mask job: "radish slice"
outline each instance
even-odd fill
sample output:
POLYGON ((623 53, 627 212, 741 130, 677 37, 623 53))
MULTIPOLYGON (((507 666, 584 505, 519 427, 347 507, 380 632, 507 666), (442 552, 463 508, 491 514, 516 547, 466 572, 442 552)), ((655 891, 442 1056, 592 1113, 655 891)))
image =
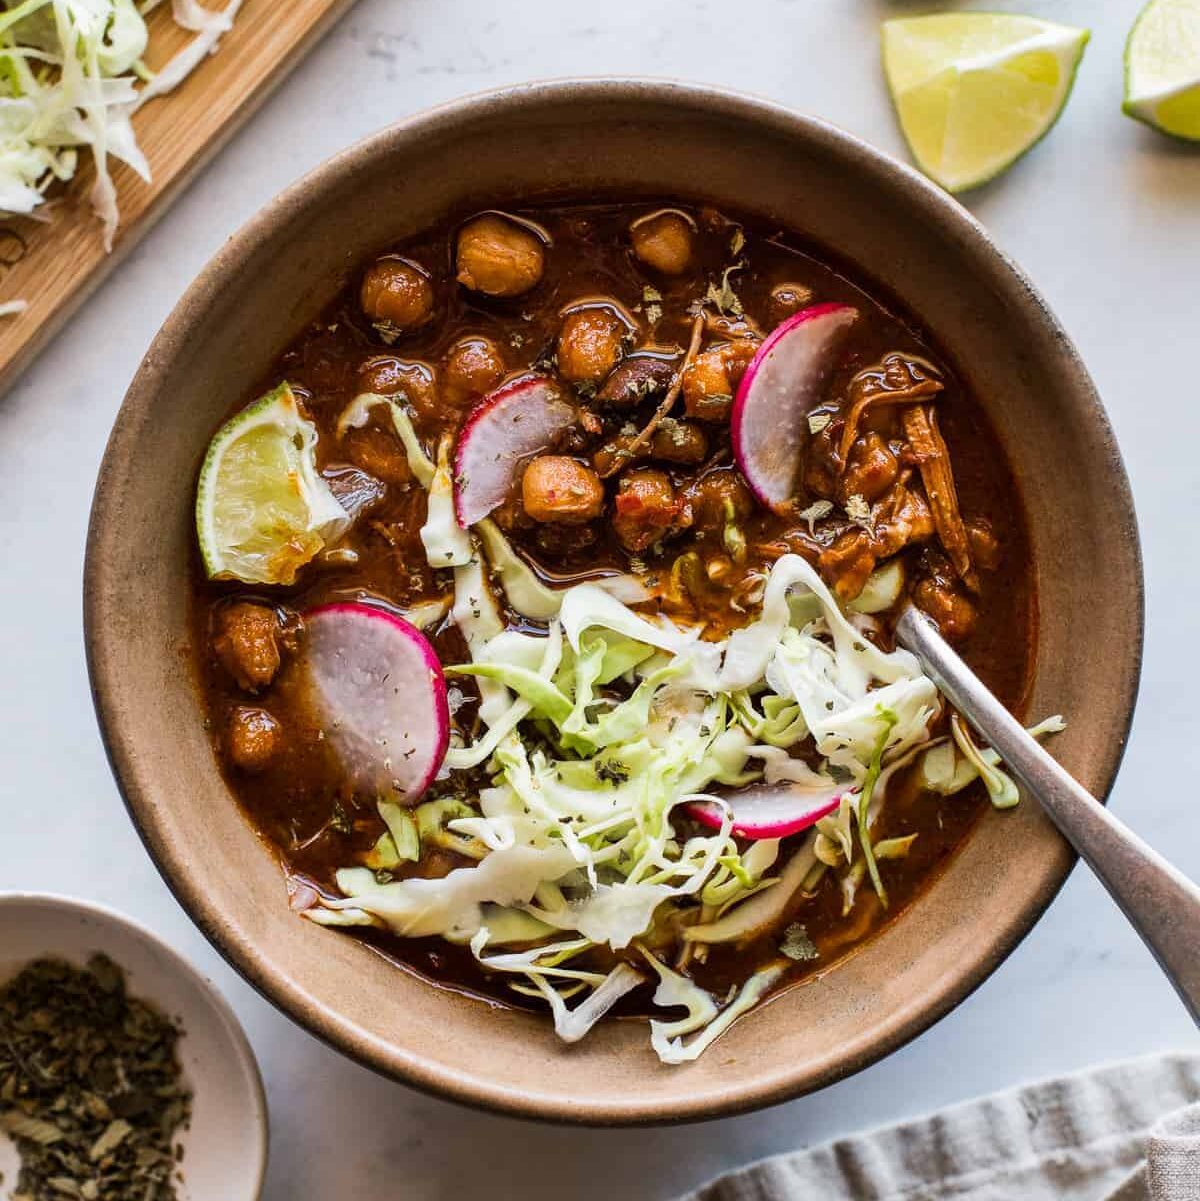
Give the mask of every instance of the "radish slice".
POLYGON ((305 643, 300 665, 325 736, 358 789, 374 793, 400 793, 407 804, 415 804, 433 780, 447 751, 450 726, 446 687, 442 668, 429 641, 412 624, 382 609, 359 603, 334 603, 309 611, 305 616, 305 643))
MULTIPOLYGON (((845 789, 839 785, 835 790, 801 788, 793 784, 761 785, 750 786, 724 797, 733 820, 731 831, 734 835, 754 840, 782 838, 809 828, 821 818, 835 811, 845 789)), ((687 806, 688 814, 701 823, 715 829, 721 829, 725 811, 710 801, 696 801, 687 806)))
POLYGON ((731 425, 735 462, 760 502, 778 512, 794 497, 806 438, 808 414, 824 400, 823 390, 836 363, 836 352, 858 313, 853 307, 837 304, 824 304, 804 309, 783 322, 764 340, 741 380, 732 411, 731 425))
POLYGON ((530 457, 550 447, 558 436, 574 423, 577 413, 553 379, 539 375, 526 375, 503 385, 482 398, 468 418, 458 442, 454 463, 456 509, 459 522, 464 528, 474 525, 507 499, 522 463, 530 457))

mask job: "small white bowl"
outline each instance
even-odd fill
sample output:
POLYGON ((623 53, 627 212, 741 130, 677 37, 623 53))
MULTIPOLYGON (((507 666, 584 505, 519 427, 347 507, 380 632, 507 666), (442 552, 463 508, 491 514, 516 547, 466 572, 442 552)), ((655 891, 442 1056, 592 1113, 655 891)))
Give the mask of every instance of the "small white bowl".
MULTIPOLYGON (((184 1076, 194 1095, 190 1127, 181 1134, 183 1183, 176 1188, 181 1201, 255 1201, 260 1197, 267 1159, 268 1127, 265 1097, 257 1063, 247 1040, 229 1005, 210 983, 154 933, 114 911, 92 903, 53 894, 0 893, 0 981, 7 981, 31 960, 53 956, 82 967, 95 952, 103 952, 125 971, 131 995, 148 1001, 180 1024, 184 1033, 177 1046, 184 1076)), ((0 1170, 6 1183, 14 1183, 18 1164, 15 1148, 0 1134, 0 1170)))

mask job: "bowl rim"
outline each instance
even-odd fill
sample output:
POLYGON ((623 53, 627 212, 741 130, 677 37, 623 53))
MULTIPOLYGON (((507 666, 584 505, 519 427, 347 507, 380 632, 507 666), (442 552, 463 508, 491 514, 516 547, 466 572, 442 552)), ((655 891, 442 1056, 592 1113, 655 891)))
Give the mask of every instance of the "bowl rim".
POLYGON ((754 123, 788 138, 805 138, 865 171, 890 174, 912 199, 949 229, 965 249, 993 262, 998 276, 1006 276, 1014 297, 1051 336, 1080 408, 1088 410, 1112 470, 1114 503, 1128 515, 1120 531, 1131 566, 1132 644, 1128 686, 1113 706, 1125 718, 1104 764, 1098 800, 1107 801, 1124 756, 1135 712, 1144 652, 1145 588, 1140 540, 1132 491, 1112 425, 1077 349, 1025 272, 999 248, 982 223, 959 202, 912 167, 833 124, 750 92, 662 77, 601 75, 544 79, 474 92, 413 114, 361 138, 316 166, 269 200, 216 251, 182 295, 150 344, 121 404, 99 470, 86 542, 83 582, 85 652, 98 725, 116 784, 139 836, 172 894, 216 949, 253 988, 304 1029, 363 1066, 428 1093, 490 1112, 569 1125, 613 1126, 662 1125, 727 1117, 777 1104, 824 1087, 869 1066, 911 1041, 964 1001, 1023 941, 1064 885, 1078 858, 1064 841, 1059 866, 1028 896, 1010 936, 995 939, 956 971, 932 1002, 903 1020, 850 1060, 761 1085, 746 1084, 718 1099, 679 1103, 668 1112, 578 1099, 567 1105, 521 1095, 497 1081, 479 1081, 421 1061, 420 1054, 388 1057, 377 1038, 337 1018, 223 935, 220 903, 189 888, 176 851, 157 842, 153 825, 154 800, 143 791, 127 749, 128 729, 119 709, 108 710, 107 636, 101 617, 108 565, 102 547, 113 538, 119 505, 114 482, 123 429, 154 404, 172 357, 171 347, 184 337, 196 311, 238 263, 269 238, 277 224, 356 165, 405 140, 432 135, 484 115, 497 120, 528 105, 566 101, 583 104, 636 99, 666 106, 691 106, 717 116, 754 123))
POLYGON ((91 918, 99 923, 122 928, 154 949, 177 974, 188 979, 215 1013, 228 1037, 236 1059, 246 1071, 251 1087, 251 1118, 256 1133, 253 1199, 260 1198, 264 1187, 269 1156, 270 1130, 269 1111, 263 1079, 257 1058, 241 1023, 229 1002, 213 982, 160 935, 140 921, 110 906, 88 899, 48 891, 0 890, 0 913, 12 905, 31 904, 91 918))

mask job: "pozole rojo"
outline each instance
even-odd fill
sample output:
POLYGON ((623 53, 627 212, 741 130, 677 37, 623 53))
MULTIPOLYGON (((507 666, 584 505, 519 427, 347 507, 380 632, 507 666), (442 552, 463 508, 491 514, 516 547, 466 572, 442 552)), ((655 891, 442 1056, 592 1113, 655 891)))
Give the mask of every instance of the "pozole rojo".
POLYGON ((291 907, 307 921, 346 928, 429 979, 548 1012, 562 1038, 574 1042, 605 1014, 651 1015, 651 1044, 666 1063, 691 1059, 778 985, 821 971, 901 910, 964 838, 984 806, 1016 803, 1013 784, 890 635, 894 612, 910 600, 927 612, 1008 705, 1020 709, 1030 671, 1036 606, 1022 508, 1002 450, 978 405, 918 322, 851 268, 785 231, 702 206, 637 203, 477 212, 378 253, 214 437, 198 477, 194 631, 204 703, 232 791, 282 861, 291 907))

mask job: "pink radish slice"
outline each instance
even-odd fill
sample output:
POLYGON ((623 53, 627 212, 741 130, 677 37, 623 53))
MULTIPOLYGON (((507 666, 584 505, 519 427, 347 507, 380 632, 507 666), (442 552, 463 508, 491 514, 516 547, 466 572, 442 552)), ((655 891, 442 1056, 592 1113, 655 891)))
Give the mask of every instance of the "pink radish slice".
POLYGON ((305 638, 300 665, 315 710, 322 722, 323 732, 357 788, 365 792, 400 792, 406 803, 415 804, 435 777, 447 750, 450 725, 445 680, 440 663, 429 641, 410 623, 382 609, 359 603, 333 603, 311 610, 304 616, 305 638))
POLYGON ((846 333, 857 317, 857 309, 839 304, 823 304, 800 311, 775 328, 763 342, 741 380, 732 411, 731 428, 735 461, 753 492, 765 506, 779 511, 795 496, 803 449, 808 432, 807 415, 824 400, 823 391, 836 363, 836 354, 846 333))
MULTIPOLYGON (((812 826, 821 818, 835 811, 845 790, 839 786, 836 791, 804 789, 793 784, 759 785, 750 786, 724 797, 733 820, 731 831, 734 835, 750 839, 780 838, 797 833, 812 826)), ((721 829, 725 814, 719 806, 711 802, 696 801, 686 807, 690 817, 714 829, 721 829)))
POLYGON ((456 515, 461 526, 470 528, 507 499, 521 466, 531 456, 550 447, 558 436, 574 423, 577 413, 555 381, 542 375, 526 375, 505 384, 481 399, 469 417, 457 443, 454 466, 456 515))
POLYGON ((289 903, 289 908, 294 912, 303 912, 318 904, 320 897, 319 890, 304 877, 293 874, 285 869, 285 882, 289 903))

